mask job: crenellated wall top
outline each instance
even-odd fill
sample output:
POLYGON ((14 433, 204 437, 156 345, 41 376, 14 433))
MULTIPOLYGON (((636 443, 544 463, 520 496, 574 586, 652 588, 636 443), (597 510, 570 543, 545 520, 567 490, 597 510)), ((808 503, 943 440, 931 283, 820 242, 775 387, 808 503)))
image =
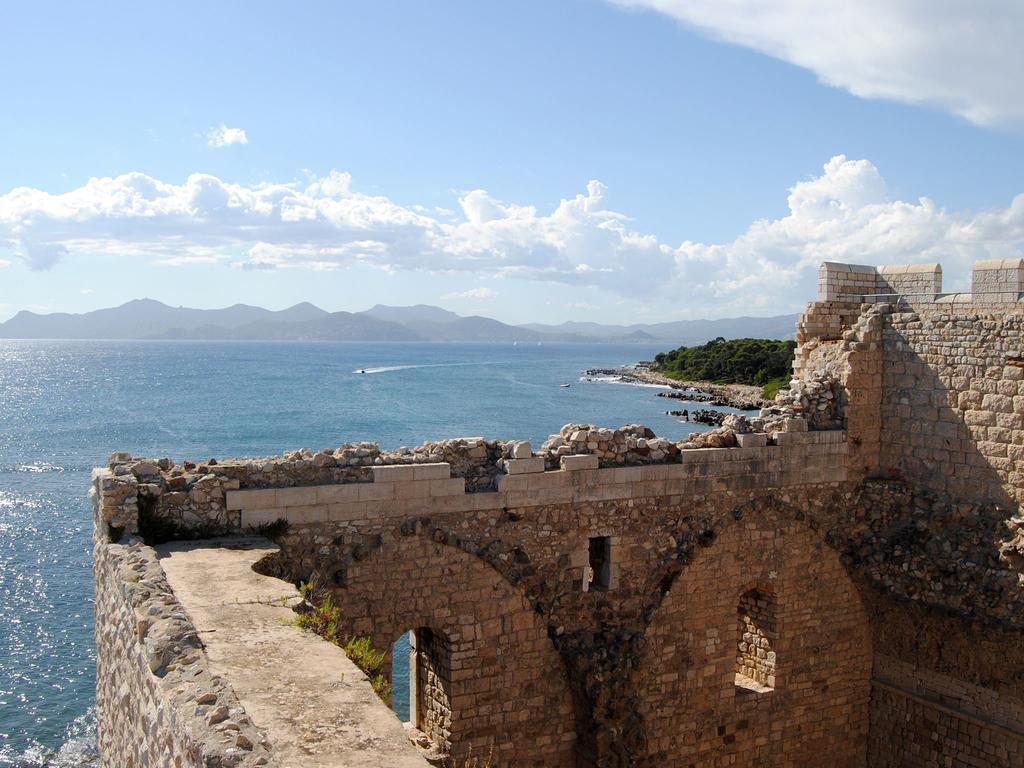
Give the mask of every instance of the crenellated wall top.
POLYGON ((818 301, 823 302, 866 303, 892 303, 903 300, 913 303, 969 303, 983 305, 1014 303, 1024 300, 1024 258, 980 260, 972 266, 971 293, 943 293, 941 264, 935 263, 923 263, 876 266, 823 262, 819 269, 819 284, 818 301))

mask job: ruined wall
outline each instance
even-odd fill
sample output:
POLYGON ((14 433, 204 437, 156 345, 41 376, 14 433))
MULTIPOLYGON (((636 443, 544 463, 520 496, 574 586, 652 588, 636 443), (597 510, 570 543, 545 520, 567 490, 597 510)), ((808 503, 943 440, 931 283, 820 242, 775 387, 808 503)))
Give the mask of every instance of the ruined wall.
MULTIPOLYGON (((973 547, 955 566, 960 575, 972 574, 971 582, 987 589, 987 605, 973 613, 986 621, 1009 621, 1019 629, 1024 626, 1015 607, 1020 605, 1022 539, 1018 505, 1024 497, 1024 369, 1013 364, 1024 352, 1021 317, 1009 311, 967 304, 944 306, 915 306, 913 311, 894 312, 886 316, 880 465, 883 472, 940 492, 939 496, 957 504, 957 512, 944 519, 947 542, 971 541, 973 547), (997 585, 984 574, 1004 575, 997 585)), ((937 672, 930 654, 900 655, 878 672, 896 683, 878 688, 873 746, 879 765, 929 766, 941 755, 952 753, 980 764, 1009 766, 1024 763, 1024 691, 963 684, 967 669, 981 655, 994 652, 997 659, 1004 650, 975 648, 949 676, 937 672)))
MULTIPOLYGON (((428 629, 433 641, 416 648, 426 661, 419 691, 426 710, 419 713, 428 734, 442 732, 444 749, 457 764, 472 755, 494 755, 498 765, 569 767, 573 765, 574 730, 570 695, 561 662, 548 637, 546 626, 520 591, 494 575, 494 571, 475 556, 425 536, 385 536, 381 546, 345 566, 344 585, 333 588, 335 600, 341 608, 341 635, 370 636, 377 648, 388 648, 408 628, 428 629), (543 719, 530 715, 544 711, 543 719)), ((340 560, 343 552, 331 547, 340 560)))
MULTIPOLYGON (((714 545, 701 550, 672 587, 646 633, 647 651, 638 682, 649 744, 646 766, 811 765, 823 754, 836 766, 865 765, 871 661, 871 643, 866 614, 836 552, 782 509, 753 505, 741 518, 725 521, 714 545), (772 672, 754 686, 736 677, 738 648, 765 634, 751 627, 750 617, 760 615, 760 628, 768 628, 772 636, 772 672), (736 613, 744 607, 747 640, 740 633, 736 613), (743 605, 754 589, 761 595, 756 605, 743 605)), ((766 670, 765 654, 747 671, 756 677, 766 670)))
POLYGON ((888 313, 884 330, 885 366, 882 384, 882 463, 885 468, 923 486, 940 489, 966 498, 984 498, 1019 504, 1024 498, 1024 370, 1024 315, 971 305, 955 304, 948 306, 916 306, 910 311, 888 313))
MULTIPOLYGON (((856 321, 849 316, 856 297, 824 292, 809 309, 802 330, 826 329, 848 343, 869 318, 879 329, 877 349, 868 349, 871 372, 851 357, 844 361, 847 425, 851 441, 860 439, 864 476, 898 479, 914 491, 896 504, 902 508, 890 517, 900 525, 887 536, 891 557, 903 557, 908 571, 921 577, 889 591, 918 605, 887 606, 872 623, 876 646, 870 751, 871 764, 923 766, 954 756, 969 765, 1017 765, 1024 733, 1020 676, 1024 659, 1005 657, 1007 645, 980 641, 987 636, 1003 636, 1014 649, 1021 647, 1024 537, 1018 504, 1024 495, 1024 474, 1017 455, 1024 435, 1024 369, 1016 365, 1024 351, 1019 304, 1024 261, 979 262, 973 271, 973 295, 929 294, 932 287, 898 301, 889 296, 859 307, 856 321), (943 647, 959 647, 963 653, 942 652, 943 647), (865 451, 869 435, 878 447, 865 451)), ((809 337, 803 339, 806 366, 813 368, 820 344, 809 337)))
POLYGON ((872 765, 878 768, 922 768, 940 764, 954 756, 962 765, 999 766, 1015 766, 1024 764, 1024 737, 1019 726, 1024 720, 1020 701, 999 696, 989 689, 938 673, 918 665, 883 656, 877 660, 871 726, 872 765))
MULTIPOLYGON (((495 491, 470 493, 449 464, 376 465, 366 470, 372 481, 259 489, 244 473, 229 478, 231 490, 220 475, 172 469, 136 478, 141 462, 117 456, 124 469, 111 483, 129 493, 141 483, 165 494, 169 479, 184 477, 192 490, 211 474, 223 491, 189 501, 193 517, 230 521, 241 532, 285 518, 291 527, 279 540, 283 551, 260 568, 288 580, 312 580, 331 587, 343 618, 342 634, 371 636, 376 647, 387 648, 406 629, 428 630, 446 646, 446 653, 432 656, 433 668, 421 668, 425 715, 442 741, 450 738, 453 758, 492 753, 495 766, 636 765, 647 752, 647 732, 638 716, 642 694, 632 683, 632 673, 641 667, 643 636, 668 584, 683 570, 695 548, 713 546, 717 530, 743 504, 772 491, 792 487, 804 508, 822 515, 845 478, 846 441, 843 432, 778 432, 772 445, 724 449, 662 450, 658 439, 626 430, 593 430, 595 454, 560 456, 557 470, 549 470, 551 455, 533 456, 527 444, 512 448, 521 458, 504 458, 495 491), (608 537, 610 559, 606 592, 590 590, 589 545, 592 536, 608 537), (667 463, 599 468, 602 454, 610 461, 672 460, 667 463), (625 452, 601 446, 622 439, 625 452)), ((269 461, 252 463, 262 480, 278 472, 269 461)), ((183 520, 157 497, 147 502, 150 514, 164 510, 183 520)), ((235 473, 241 462, 206 465, 235 473)), ((276 461, 290 467, 296 459, 287 455, 276 461)))
POLYGON ((124 496, 124 486, 112 486, 103 472, 95 478, 94 502, 96 506, 97 534, 94 549, 94 573, 96 590, 97 708, 100 753, 105 766, 152 766, 156 768, 274 766, 261 732, 253 725, 227 683, 211 674, 195 630, 171 591, 153 549, 138 541, 111 544, 105 535, 110 521, 121 515, 130 496, 124 496))

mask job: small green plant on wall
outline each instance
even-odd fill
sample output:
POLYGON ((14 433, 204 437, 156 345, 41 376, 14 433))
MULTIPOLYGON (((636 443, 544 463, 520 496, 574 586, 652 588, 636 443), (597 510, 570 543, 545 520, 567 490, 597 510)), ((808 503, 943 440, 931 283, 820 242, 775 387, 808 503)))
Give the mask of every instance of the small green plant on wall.
POLYGON ((368 676, 375 692, 384 702, 391 704, 392 688, 383 670, 387 652, 377 650, 368 636, 353 636, 343 639, 339 635, 340 608, 335 604, 331 592, 311 582, 300 584, 300 593, 307 605, 307 611, 300 614, 296 620, 296 626, 319 635, 342 648, 350 660, 368 676))

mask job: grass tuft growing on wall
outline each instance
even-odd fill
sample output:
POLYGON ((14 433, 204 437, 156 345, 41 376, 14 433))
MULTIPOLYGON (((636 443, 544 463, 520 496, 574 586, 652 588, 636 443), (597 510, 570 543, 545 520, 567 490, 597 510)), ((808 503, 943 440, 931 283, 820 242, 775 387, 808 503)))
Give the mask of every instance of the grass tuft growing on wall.
POLYGON ((314 633, 342 648, 350 660, 367 675, 375 692, 386 703, 390 705, 392 696, 392 686, 383 671, 387 653, 376 649, 369 636, 351 636, 343 640, 340 635, 340 609, 335 603, 329 590, 319 587, 314 583, 302 583, 300 587, 300 594, 309 606, 309 610, 299 615, 295 623, 300 628, 314 633))

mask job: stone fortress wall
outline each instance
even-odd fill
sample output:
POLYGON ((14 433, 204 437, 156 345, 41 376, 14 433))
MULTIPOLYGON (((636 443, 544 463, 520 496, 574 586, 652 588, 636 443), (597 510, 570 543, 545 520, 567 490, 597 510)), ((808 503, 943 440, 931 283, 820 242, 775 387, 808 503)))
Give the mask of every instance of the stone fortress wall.
POLYGON ((815 766, 1024 765, 1024 524, 1018 507, 1024 486, 1024 343, 1021 306, 1024 261, 978 262, 971 294, 943 295, 938 264, 876 268, 822 264, 819 297, 800 318, 793 388, 751 423, 738 419, 706 438, 674 444, 636 426, 613 430, 570 424, 536 451, 526 442, 463 438, 387 453, 368 443, 272 458, 176 464, 117 455, 95 477, 100 714, 105 754, 145 747, 153 765, 262 764, 275 758, 273 745, 242 705, 228 704, 243 746, 224 742, 220 731, 187 730, 176 713, 197 709, 147 661, 156 650, 204 669, 204 650, 189 639, 188 617, 166 596, 167 613, 182 625, 155 637, 132 623, 128 557, 144 562, 158 584, 159 561, 135 538, 154 529, 171 536, 258 532, 281 518, 290 524, 258 571, 291 582, 316 580, 340 607, 342 635, 369 636, 380 649, 412 629, 416 647, 415 721, 454 763, 487 754, 495 766, 815 766), (124 729, 128 705, 151 725, 149 736, 124 729))

